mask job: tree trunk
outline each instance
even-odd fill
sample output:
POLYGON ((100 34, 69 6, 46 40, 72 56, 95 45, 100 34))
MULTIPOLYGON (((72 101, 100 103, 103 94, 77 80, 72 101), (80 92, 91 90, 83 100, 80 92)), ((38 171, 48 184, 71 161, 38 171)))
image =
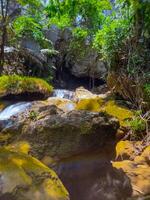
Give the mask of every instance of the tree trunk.
POLYGON ((4 24, 2 28, 1 44, 0 49, 0 75, 2 73, 3 69, 4 62, 5 60, 4 55, 5 57, 4 53, 5 41, 6 43, 7 30, 5 24, 4 24))
POLYGON ((1 18, 2 18, 1 21, 1 28, 2 34, 1 38, 0 51, 0 74, 2 74, 4 63, 5 59, 4 55, 5 56, 4 48, 6 43, 7 33, 7 25, 8 9, 10 0, 5 0, 7 1, 1 0, 0 0, 0 4, 1 14, 2 15, 1 18))

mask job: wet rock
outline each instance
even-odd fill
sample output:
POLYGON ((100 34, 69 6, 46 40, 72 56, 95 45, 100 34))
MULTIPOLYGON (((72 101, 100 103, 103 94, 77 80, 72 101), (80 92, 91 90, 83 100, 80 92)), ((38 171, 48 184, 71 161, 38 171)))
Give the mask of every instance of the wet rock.
POLYGON ((0 200, 28 200, 34 200, 32 199, 39 200, 44 200, 42 199, 49 200, 69 200, 69 196, 68 193, 57 176, 54 171, 50 169, 36 159, 32 157, 22 153, 18 153, 7 149, 8 148, 0 148, 0 200))
POLYGON ((94 94, 88 90, 83 87, 80 87, 76 89, 75 92, 75 97, 74 98, 78 100, 83 99, 87 99, 96 98, 97 96, 98 95, 94 94))
POLYGON ((117 120, 104 113, 97 113, 86 111, 78 111, 64 112, 53 105, 44 105, 39 102, 39 106, 35 103, 31 110, 28 111, 22 115, 18 116, 16 122, 13 127, 4 129, 0 134, 6 134, 8 133, 12 135, 11 141, 18 141, 25 140, 30 143, 32 148, 31 151, 36 156, 41 158, 47 155, 57 158, 66 157, 84 152, 101 148, 106 145, 108 141, 114 141, 115 137, 119 124, 117 120))
POLYGON ((68 99, 64 99, 56 97, 50 97, 49 99, 48 97, 47 104, 50 105, 56 105, 57 107, 65 112, 67 112, 71 111, 75 109, 75 103, 72 101, 68 99))
POLYGON ((121 127, 125 128, 128 126, 128 122, 127 119, 131 119, 133 117, 134 111, 129 109, 129 108, 114 100, 109 95, 109 94, 100 95, 94 96, 91 95, 91 98, 84 98, 79 100, 76 104, 76 109, 79 110, 87 110, 97 112, 105 112, 110 115, 115 117, 119 120, 121 127))
POLYGON ((91 99, 91 100, 93 99, 100 98, 104 100, 110 99, 108 98, 113 96, 112 95, 111 91, 108 91, 104 93, 98 94, 92 93, 92 92, 88 90, 83 87, 80 87, 75 90, 74 99, 75 100, 80 101, 78 100, 85 99, 91 99))

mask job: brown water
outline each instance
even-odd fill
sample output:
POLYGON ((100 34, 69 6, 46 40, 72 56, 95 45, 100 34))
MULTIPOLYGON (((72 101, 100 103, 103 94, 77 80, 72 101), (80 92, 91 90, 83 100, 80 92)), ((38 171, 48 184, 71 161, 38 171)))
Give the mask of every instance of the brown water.
POLYGON ((132 190, 130 182, 128 178, 123 171, 112 167, 110 160, 110 155, 104 154, 100 152, 99 153, 87 154, 79 156, 76 156, 72 158, 61 160, 58 164, 56 168, 57 173, 68 190, 71 198, 71 200, 126 200, 132 194, 132 190))

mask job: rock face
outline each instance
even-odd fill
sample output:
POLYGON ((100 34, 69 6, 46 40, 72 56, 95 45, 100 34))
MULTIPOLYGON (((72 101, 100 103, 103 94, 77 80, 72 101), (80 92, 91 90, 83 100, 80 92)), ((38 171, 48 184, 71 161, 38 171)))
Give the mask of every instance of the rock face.
MULTIPOLYGON (((58 39, 55 38, 54 46, 60 53, 58 58, 58 62, 56 62, 56 66, 57 68, 62 67, 67 68, 70 72, 70 73, 76 77, 88 77, 92 78, 105 79, 106 77, 107 72, 107 68, 104 62, 102 61, 101 60, 99 55, 98 57, 98 53, 94 50, 89 50, 92 48, 86 43, 86 41, 80 49, 78 48, 79 49, 70 48, 71 44, 71 40, 72 38, 71 34, 69 30, 65 30, 64 32, 59 32, 59 34, 58 39), (68 50, 69 48, 69 52, 68 50), (80 51, 81 49, 81 53, 80 51), (77 52, 78 50, 78 54, 77 52)), ((54 38, 49 35, 50 36, 49 39, 54 38)))
POLYGON ((9 140, 14 141, 19 141, 24 140, 29 142, 32 148, 31 152, 38 157, 51 156, 57 158, 67 157, 85 152, 92 150, 96 150, 103 147, 107 142, 114 140, 116 132, 119 126, 119 124, 117 120, 103 113, 97 113, 86 111, 72 111, 66 113, 59 109, 54 105, 50 106, 45 106, 35 103, 32 109, 22 115, 18 116, 17 120, 15 119, 13 126, 4 129, 1 134, 7 136, 5 135, 9 134, 9 140))
MULTIPOLYGON (((101 79, 105 79, 107 74, 107 69, 106 65, 100 58, 95 50, 90 50, 91 48, 89 45, 85 44, 80 48, 83 48, 83 52, 78 52, 77 54, 78 49, 75 49, 71 48, 71 43, 72 37, 71 33, 69 29, 66 29, 63 31, 54 26, 52 26, 49 30, 45 30, 45 35, 48 40, 52 41, 55 48, 59 53, 57 56, 53 56, 53 59, 50 60, 54 60, 53 64, 57 69, 59 71, 64 68, 68 69, 70 73, 76 77, 87 77, 101 79)), ((30 51, 40 55, 40 46, 34 41, 28 38, 26 38, 22 43, 22 47, 25 48, 30 49, 30 51)))
POLYGON ((105 62, 102 62, 96 52, 94 52, 89 51, 86 55, 82 57, 78 57, 78 55, 75 55, 75 59, 72 61, 73 60, 69 60, 69 55, 68 58, 66 60, 66 66, 71 66, 71 70, 70 68, 72 74, 77 77, 89 77, 93 78, 104 79, 107 73, 107 69, 104 63, 105 62))
POLYGON ((22 153, 19 153, 11 151, 5 148, 0 148, 0 200, 34 200, 32 199, 39 200, 69 200, 69 196, 68 193, 58 178, 54 171, 50 169, 41 163, 41 162, 34 158, 22 153))
POLYGON ((38 76, 38 77, 43 75, 44 76, 43 72, 48 73, 47 68, 48 63, 47 62, 47 57, 39 51, 38 52, 31 49, 25 48, 18 49, 11 47, 5 47, 5 59, 4 74, 11 75, 15 73, 16 74, 23 75, 27 75, 29 76, 33 74, 35 77, 35 75, 38 76))

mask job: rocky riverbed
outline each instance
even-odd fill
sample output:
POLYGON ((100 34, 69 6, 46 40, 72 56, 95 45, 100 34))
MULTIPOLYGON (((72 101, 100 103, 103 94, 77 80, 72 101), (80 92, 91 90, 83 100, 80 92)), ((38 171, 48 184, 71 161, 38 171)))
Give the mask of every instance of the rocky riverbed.
POLYGON ((54 97, 50 97, 46 100, 42 101, 35 101, 10 105, 0 112, 0 143, 1 147, 0 154, 0 158, 1 162, 0 169, 1 174, 0 179, 0 200, 9 199, 20 200, 33 199, 40 200, 44 199, 51 200, 68 200, 70 195, 70 200, 111 200, 142 199, 150 193, 150 186, 149 147, 136 154, 136 148, 139 144, 138 141, 135 143, 127 141, 119 141, 126 129, 126 118, 132 117, 132 111, 114 101, 109 91, 105 94, 97 95, 91 93, 83 88, 79 88, 74 92, 64 91, 58 90, 54 92, 54 97), (51 169, 57 173, 62 182, 62 184, 56 175, 52 176, 51 173, 55 173, 51 169))

